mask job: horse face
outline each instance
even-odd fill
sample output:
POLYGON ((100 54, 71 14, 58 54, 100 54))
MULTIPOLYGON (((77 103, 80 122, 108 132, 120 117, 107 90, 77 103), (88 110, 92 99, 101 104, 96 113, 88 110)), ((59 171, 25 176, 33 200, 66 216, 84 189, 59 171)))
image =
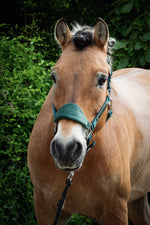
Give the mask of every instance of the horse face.
MULTIPOLYGON (((106 23, 101 19, 99 19, 94 31, 89 31, 89 28, 83 32, 78 31, 73 37, 65 21, 62 19, 56 24, 55 31, 55 35, 58 42, 62 48, 62 55, 56 64, 52 71, 52 78, 55 84, 54 85, 53 102, 57 111, 64 105, 68 103, 75 103, 81 108, 89 122, 93 120, 99 110, 105 101, 107 89, 107 80, 109 71, 109 67, 107 63, 107 52, 108 30, 106 23), (89 36, 88 32, 91 32, 89 36)), ((53 157, 57 166, 61 169, 67 171, 79 169, 82 165, 85 156, 87 151, 87 144, 86 135, 87 131, 80 123, 66 119, 62 119, 58 121, 57 128, 57 132, 51 143, 50 150, 51 154, 53 157)), ((99 129, 104 125, 107 116, 107 112, 104 112, 96 128, 99 129)))

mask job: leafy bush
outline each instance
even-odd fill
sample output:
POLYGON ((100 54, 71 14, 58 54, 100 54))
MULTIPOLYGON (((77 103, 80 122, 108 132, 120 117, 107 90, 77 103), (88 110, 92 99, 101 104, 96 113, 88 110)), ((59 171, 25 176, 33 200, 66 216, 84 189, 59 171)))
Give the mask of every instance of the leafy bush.
POLYGON ((115 1, 112 5, 112 10, 108 13, 107 17, 110 21, 110 29, 111 35, 117 39, 117 42, 115 46, 114 57, 114 69, 119 69, 127 67, 143 67, 149 69, 150 67, 150 50, 149 46, 150 44, 150 19, 149 15, 150 5, 147 5, 147 0, 132 0, 130 1, 126 0, 121 1, 115 1), (143 5, 148 6, 143 8, 143 5))
POLYGON ((42 42, 38 37, 27 41, 29 43, 22 43, 23 38, 20 35, 18 38, 14 38, 11 40, 6 37, 2 37, 0 41, 1 50, 0 53, 0 65, 1 87, 1 94, 0 92, 1 102, 0 110, 1 118, 1 123, 0 127, 1 131, 0 137, 1 141, 0 148, 0 157, 1 159, 0 163, 1 169, 0 174, 1 178, 0 185, 1 190, 0 195, 1 202, 0 211, 1 216, 0 220, 0 224, 27 224, 36 224, 34 217, 32 190, 26 159, 27 147, 31 131, 34 123, 46 96, 51 85, 51 82, 49 78, 51 65, 53 67, 53 62, 49 63, 42 58, 44 58, 42 53, 36 51, 35 45, 42 42))

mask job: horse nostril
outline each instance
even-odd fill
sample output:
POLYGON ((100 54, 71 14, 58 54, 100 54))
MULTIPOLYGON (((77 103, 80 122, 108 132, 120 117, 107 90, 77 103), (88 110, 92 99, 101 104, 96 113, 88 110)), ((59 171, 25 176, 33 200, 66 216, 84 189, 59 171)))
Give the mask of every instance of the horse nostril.
POLYGON ((73 156, 74 161, 75 160, 81 156, 82 152, 82 147, 81 143, 77 142, 74 149, 73 156))
POLYGON ((63 149, 63 145, 56 140, 54 140, 51 145, 51 153, 53 157, 59 159, 57 158, 61 157, 61 153, 64 148, 63 149))

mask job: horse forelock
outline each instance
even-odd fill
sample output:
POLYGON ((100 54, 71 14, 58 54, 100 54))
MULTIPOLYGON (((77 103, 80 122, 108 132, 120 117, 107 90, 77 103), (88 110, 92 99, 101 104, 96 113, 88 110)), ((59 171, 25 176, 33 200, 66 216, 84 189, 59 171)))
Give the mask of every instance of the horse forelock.
MULTIPOLYGON (((88 46, 92 45, 94 42, 94 28, 86 25, 82 26, 77 23, 73 26, 72 32, 74 45, 78 48, 77 49, 81 50, 88 46)), ((109 38, 107 45, 107 60, 108 64, 112 65, 111 50, 114 45, 116 41, 114 38, 109 38)))
POLYGON ((76 24, 73 28, 72 34, 73 36, 73 41, 76 47, 81 50, 87 46, 92 45, 93 43, 93 39, 94 29, 92 27, 86 26, 80 26, 77 22, 76 24))

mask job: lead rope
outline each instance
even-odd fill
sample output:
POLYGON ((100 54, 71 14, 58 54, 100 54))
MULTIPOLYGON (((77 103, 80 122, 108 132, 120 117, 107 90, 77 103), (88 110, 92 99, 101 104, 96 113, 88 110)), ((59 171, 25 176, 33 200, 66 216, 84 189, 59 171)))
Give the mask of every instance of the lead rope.
POLYGON ((57 206, 58 207, 57 210, 56 215, 54 220, 53 225, 57 225, 59 217, 60 217, 62 209, 63 209, 65 202, 66 197, 68 192, 69 187, 72 185, 72 179, 74 175, 74 172, 70 172, 70 173, 67 179, 66 180, 66 187, 65 187, 60 200, 58 201, 57 206))

